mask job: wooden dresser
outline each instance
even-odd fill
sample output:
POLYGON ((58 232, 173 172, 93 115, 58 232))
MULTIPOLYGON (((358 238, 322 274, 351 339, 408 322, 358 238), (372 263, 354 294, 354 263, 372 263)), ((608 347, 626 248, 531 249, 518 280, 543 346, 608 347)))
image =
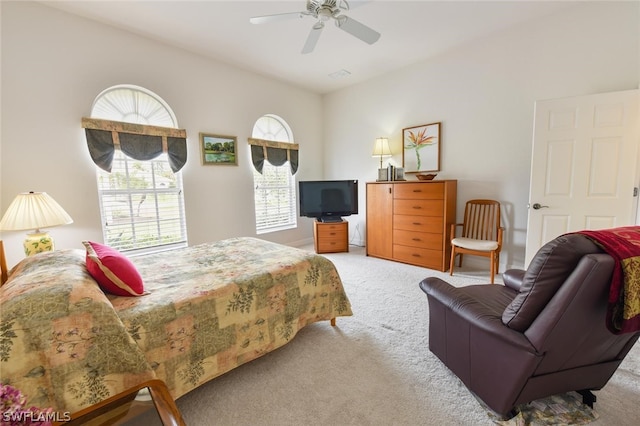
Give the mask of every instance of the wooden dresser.
POLYGON ((316 254, 317 253, 349 252, 348 239, 348 221, 334 222, 321 222, 317 220, 314 223, 314 242, 316 254))
POLYGON ((411 264, 444 271, 449 269, 450 248, 449 228, 456 220, 457 180, 437 180, 432 181, 372 182, 367 184, 367 202, 366 245, 367 255, 411 264))

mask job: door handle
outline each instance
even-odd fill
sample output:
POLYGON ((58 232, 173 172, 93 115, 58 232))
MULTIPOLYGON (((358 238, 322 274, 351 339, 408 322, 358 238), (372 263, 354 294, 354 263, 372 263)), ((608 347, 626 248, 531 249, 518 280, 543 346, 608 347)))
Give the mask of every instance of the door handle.
POLYGON ((532 205, 533 209, 537 210, 543 208, 549 208, 549 206, 538 204, 540 203, 535 203, 532 205))

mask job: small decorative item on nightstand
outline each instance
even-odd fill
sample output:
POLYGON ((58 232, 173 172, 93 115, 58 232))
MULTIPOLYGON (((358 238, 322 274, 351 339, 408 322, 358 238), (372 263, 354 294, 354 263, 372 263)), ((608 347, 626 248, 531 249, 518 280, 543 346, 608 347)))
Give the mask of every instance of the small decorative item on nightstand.
POLYGON ((393 165, 389 164, 386 170, 387 170, 386 176, 388 176, 388 179, 384 179, 384 180, 389 181, 403 181, 405 180, 404 175, 404 169, 393 165))
POLYGON ((24 242, 24 249, 27 256, 46 251, 54 251, 54 242, 52 237, 45 231, 41 231, 40 228, 46 228, 73 223, 73 220, 61 206, 51 197, 46 192, 32 192, 22 193, 18 194, 5 213, 0 223, 0 230, 9 231, 36 230, 28 234, 24 242))
POLYGON ((416 176, 418 180, 422 180, 427 181, 432 180, 438 175, 434 173, 417 173, 416 176))
POLYGON ((379 168, 378 171, 378 178, 375 180, 379 182, 383 181, 387 181, 390 180, 388 174, 388 168, 379 168))

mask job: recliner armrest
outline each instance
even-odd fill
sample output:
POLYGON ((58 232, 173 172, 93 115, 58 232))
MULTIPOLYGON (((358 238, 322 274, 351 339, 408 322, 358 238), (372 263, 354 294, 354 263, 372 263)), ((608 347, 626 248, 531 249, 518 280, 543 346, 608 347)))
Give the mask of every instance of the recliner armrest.
POLYGON ((523 281, 524 276, 526 272, 525 270, 515 269, 509 269, 503 273, 503 281, 505 286, 519 292, 523 281))
MULTIPOLYGON (((483 293, 497 297, 500 292, 511 291, 491 284, 470 286, 458 288, 436 277, 428 277, 418 284, 421 290, 427 294, 430 306, 438 304, 450 310, 452 314, 459 318, 476 330, 482 330, 489 335, 493 335, 496 340, 528 353, 536 353, 535 349, 527 339, 523 333, 509 329, 502 323, 501 316, 502 309, 497 310, 481 302, 478 296, 483 293)), ((449 332, 455 328, 451 324, 449 332)), ((430 310, 430 318, 432 313, 430 310)))

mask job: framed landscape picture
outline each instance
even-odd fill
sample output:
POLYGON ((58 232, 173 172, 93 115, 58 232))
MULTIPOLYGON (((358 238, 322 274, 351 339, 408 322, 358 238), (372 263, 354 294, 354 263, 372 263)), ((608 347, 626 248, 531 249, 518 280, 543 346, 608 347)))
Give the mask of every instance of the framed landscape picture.
POLYGON ((402 133, 403 149, 403 165, 405 173, 430 172, 440 171, 440 150, 441 142, 440 131, 441 123, 437 122, 403 129, 402 133))
POLYGON ((233 136, 226 136, 203 133, 200 133, 200 143, 202 163, 204 165, 237 165, 237 137, 233 136))

